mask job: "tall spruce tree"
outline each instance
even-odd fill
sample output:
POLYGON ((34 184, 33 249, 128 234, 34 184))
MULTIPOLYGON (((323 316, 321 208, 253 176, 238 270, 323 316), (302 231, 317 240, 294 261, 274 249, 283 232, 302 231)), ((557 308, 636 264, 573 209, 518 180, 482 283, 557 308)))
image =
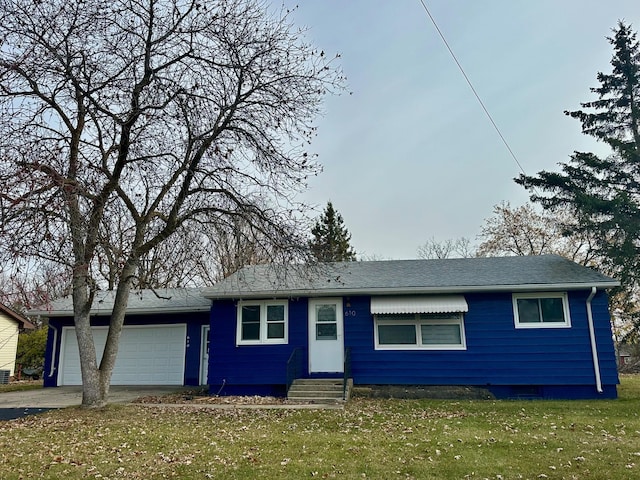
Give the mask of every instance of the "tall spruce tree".
POLYGON ((351 261, 356 261, 356 254, 350 244, 351 236, 347 229, 344 225, 342 216, 335 210, 331 202, 328 203, 323 213, 312 229, 313 238, 310 243, 311 250, 315 259, 320 262, 351 261))
POLYGON ((561 172, 540 171, 536 176, 521 175, 515 181, 532 192, 531 199, 547 209, 554 210, 566 207, 575 213, 576 222, 566 228, 565 234, 596 233, 598 255, 605 260, 608 273, 616 275, 626 289, 635 289, 640 283, 640 46, 630 26, 621 21, 613 31, 613 36, 608 39, 614 50, 611 62, 612 73, 598 73, 597 78, 600 85, 590 90, 598 96, 596 100, 582 103, 583 110, 566 111, 565 114, 580 121, 583 133, 605 143, 610 147, 611 153, 605 157, 589 152, 574 152, 567 163, 560 163, 561 172))

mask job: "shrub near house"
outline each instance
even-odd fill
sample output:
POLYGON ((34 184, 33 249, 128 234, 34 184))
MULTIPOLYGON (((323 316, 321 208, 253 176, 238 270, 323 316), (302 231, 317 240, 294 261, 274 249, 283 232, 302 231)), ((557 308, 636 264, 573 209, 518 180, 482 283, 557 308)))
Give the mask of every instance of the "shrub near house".
POLYGON ((21 375, 24 379, 25 376, 36 379, 40 377, 43 370, 48 330, 47 325, 27 332, 24 332, 19 335, 17 348, 16 363, 21 366, 21 375))

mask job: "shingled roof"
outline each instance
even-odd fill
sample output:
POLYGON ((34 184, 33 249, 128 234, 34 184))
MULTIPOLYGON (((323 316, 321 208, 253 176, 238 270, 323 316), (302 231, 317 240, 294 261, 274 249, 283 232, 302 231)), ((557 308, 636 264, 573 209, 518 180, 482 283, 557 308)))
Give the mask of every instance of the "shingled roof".
MULTIPOLYGON (((175 289, 153 289, 135 290, 131 292, 127 308, 127 314, 137 314, 172 313, 206 311, 210 309, 210 301, 201 295, 201 289, 195 288, 179 288, 175 289)), ((29 312, 30 315, 39 315, 49 317, 69 316, 73 315, 73 305, 71 296, 67 296, 54 301, 50 304, 29 312)), ((110 315, 112 311, 115 297, 115 291, 98 291, 95 295, 91 315, 110 315)))
POLYGON ((371 262, 347 262, 323 264, 311 267, 262 265, 246 267, 211 288, 202 289, 207 298, 251 298, 281 296, 316 296, 374 294, 451 293, 484 291, 570 290, 592 288, 611 288, 619 285, 618 281, 589 268, 577 264, 557 255, 539 256, 485 257, 457 259, 373 261, 371 262))

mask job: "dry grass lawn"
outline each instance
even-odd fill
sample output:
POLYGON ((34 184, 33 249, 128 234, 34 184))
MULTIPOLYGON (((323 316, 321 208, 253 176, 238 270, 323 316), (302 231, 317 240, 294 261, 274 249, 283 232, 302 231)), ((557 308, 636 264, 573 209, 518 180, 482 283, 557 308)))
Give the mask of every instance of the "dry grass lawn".
POLYGON ((349 479, 623 479, 640 478, 640 376, 624 376, 619 399, 598 401, 386 400, 354 399, 342 410, 312 411, 307 410, 227 409, 134 405, 109 407, 95 412, 72 408, 0 423, 0 479, 164 479, 340 478, 349 479))

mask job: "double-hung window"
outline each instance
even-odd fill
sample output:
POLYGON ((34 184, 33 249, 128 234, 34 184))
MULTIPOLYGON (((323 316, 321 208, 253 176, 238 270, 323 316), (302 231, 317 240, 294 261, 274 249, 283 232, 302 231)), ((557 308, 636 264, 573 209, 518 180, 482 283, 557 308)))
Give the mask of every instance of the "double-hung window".
POLYGON ((562 292, 551 292, 549 293, 533 293, 513 294, 513 308, 515 324, 515 328, 566 328, 571 326, 568 305, 567 294, 562 292))
POLYGON ((237 310, 237 345, 263 344, 287 344, 288 303, 285 299, 284 301, 261 301, 239 302, 237 310))
POLYGON ((460 350, 466 349, 463 318, 463 313, 444 313, 440 314, 422 313, 413 313, 411 314, 380 314, 374 315, 375 327, 375 341, 376 349, 382 350, 387 349, 397 350, 402 349, 460 350))

